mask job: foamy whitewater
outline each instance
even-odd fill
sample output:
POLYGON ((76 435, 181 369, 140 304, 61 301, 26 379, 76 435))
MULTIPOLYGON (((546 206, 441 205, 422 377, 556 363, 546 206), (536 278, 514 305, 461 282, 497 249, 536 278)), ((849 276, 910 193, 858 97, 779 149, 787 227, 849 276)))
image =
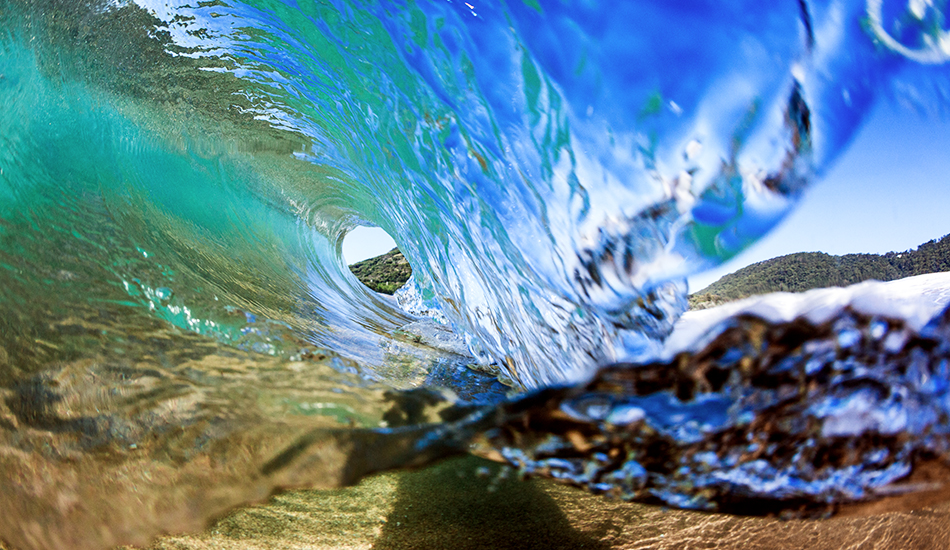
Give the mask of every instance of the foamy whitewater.
POLYGON ((0 534, 14 548, 95 548, 146 541, 156 533, 194 530, 229 507, 263 498, 279 487, 339 487, 381 470, 421 465, 467 451, 615 497, 714 511, 822 516, 843 504, 906 491, 917 464, 947 459, 950 432, 948 278, 940 274, 909 281, 759 298, 711 311, 687 313, 685 276, 726 261, 770 230, 835 161, 880 96, 898 95, 933 113, 947 107, 950 50, 945 1, 614 2, 601 5, 552 2, 237 2, 0 0, 0 534), (393 236, 413 268, 413 279, 394 299, 375 294, 355 280, 341 258, 342 240, 356 226, 379 226, 393 236))

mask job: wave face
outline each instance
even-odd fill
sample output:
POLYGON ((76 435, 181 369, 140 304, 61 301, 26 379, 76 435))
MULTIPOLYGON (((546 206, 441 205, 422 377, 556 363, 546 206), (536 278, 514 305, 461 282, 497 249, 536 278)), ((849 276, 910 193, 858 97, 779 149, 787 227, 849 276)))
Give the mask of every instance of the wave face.
POLYGON ((32 480, 13 489, 1 534, 17 547, 62 547, 135 542, 158 530, 190 529, 234 503, 263 498, 276 486, 341 484, 378 469, 421 463, 465 448, 473 434, 437 415, 446 398, 438 393, 391 393, 423 386, 450 387, 467 406, 498 401, 507 391, 586 382, 609 362, 653 362, 686 305, 685 276, 729 259, 774 226, 843 150, 880 92, 896 87, 930 106, 943 105, 948 57, 943 2, 895 6, 876 1, 754 3, 744 2, 578 4, 421 2, 204 2, 0 0, 0 422, 5 476, 32 480), (341 243, 347 232, 359 225, 379 226, 393 236, 413 267, 413 283, 394 301, 358 284, 341 259, 341 243), (436 432, 389 429, 397 421, 412 424, 435 422, 436 432), (318 445, 323 459, 301 460, 294 451, 318 445), (161 502, 187 503, 195 513, 187 517, 161 502), (210 493, 187 488, 197 481, 218 488, 210 493), (143 524, 141 504, 155 512, 143 524), (81 479, 109 480, 92 487, 81 479))

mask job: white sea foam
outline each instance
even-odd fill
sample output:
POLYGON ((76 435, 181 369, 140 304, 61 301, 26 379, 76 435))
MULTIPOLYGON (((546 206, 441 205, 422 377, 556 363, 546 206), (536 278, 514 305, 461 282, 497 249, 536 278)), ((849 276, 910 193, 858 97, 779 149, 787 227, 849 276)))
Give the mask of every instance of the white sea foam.
POLYGON ((911 330, 919 331, 937 314, 950 304, 950 272, 914 276, 889 282, 869 281, 846 287, 816 289, 801 293, 782 292, 756 296, 712 308, 687 312, 677 322, 661 353, 662 358, 668 359, 684 351, 697 351, 718 335, 725 320, 740 315, 754 315, 772 323, 781 323, 803 318, 816 325, 826 322, 847 307, 862 314, 903 320, 911 330))

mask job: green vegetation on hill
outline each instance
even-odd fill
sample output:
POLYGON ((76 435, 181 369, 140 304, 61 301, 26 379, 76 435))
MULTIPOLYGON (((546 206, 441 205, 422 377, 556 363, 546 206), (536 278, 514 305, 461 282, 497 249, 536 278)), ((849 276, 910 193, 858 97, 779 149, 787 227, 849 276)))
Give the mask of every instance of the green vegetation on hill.
POLYGON ((849 285, 872 279, 886 281, 935 272, 950 271, 950 235, 920 245, 917 249, 903 252, 890 252, 884 255, 872 254, 852 254, 837 256, 819 252, 797 253, 779 257, 750 265, 723 277, 714 283, 690 296, 689 300, 691 309, 701 309, 754 295, 780 291, 800 292, 816 288, 849 285))
MULTIPOLYGON (((688 298, 692 309, 701 309, 754 295, 780 291, 801 292, 816 288, 849 285, 872 279, 886 281, 933 272, 950 271, 950 235, 920 245, 917 249, 883 254, 852 254, 836 256, 820 252, 796 253, 752 264, 722 278, 688 298)), ((361 282, 376 292, 392 294, 408 280, 412 273, 410 265, 398 249, 393 249, 385 254, 353 264, 349 268, 361 282)))
POLYGON ((404 285, 412 273, 411 266, 397 247, 385 254, 350 265, 349 268, 362 283, 374 291, 387 294, 392 294, 404 285))

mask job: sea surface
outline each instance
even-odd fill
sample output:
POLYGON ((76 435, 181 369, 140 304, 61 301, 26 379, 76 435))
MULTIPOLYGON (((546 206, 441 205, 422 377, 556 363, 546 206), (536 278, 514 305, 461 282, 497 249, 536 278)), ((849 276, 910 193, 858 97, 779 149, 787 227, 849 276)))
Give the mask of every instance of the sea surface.
POLYGON ((914 476, 946 465, 950 444, 950 283, 946 275, 799 296, 777 295, 703 316, 687 315, 685 276, 728 260, 770 230, 835 162, 876 102, 898 95, 924 112, 945 112, 950 102, 950 41, 946 1, 619 2, 304 1, 0 0, 0 539, 16 548, 97 548, 148 541, 156 533, 194 531, 233 506, 264 499, 280 488, 338 488, 380 471, 417 467, 466 452, 507 464, 522 477, 550 477, 607 496, 693 510, 822 518, 853 504, 943 487, 914 476), (371 292, 352 276, 340 255, 345 234, 359 226, 381 227, 394 238, 414 269, 410 283, 393 298, 371 292))

